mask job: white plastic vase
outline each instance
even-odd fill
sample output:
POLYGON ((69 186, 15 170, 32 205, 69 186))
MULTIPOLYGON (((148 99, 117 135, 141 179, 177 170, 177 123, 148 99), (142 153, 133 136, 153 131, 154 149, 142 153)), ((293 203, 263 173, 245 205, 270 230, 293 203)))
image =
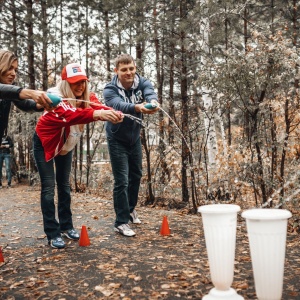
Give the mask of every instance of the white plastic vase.
POLYGON ((286 242, 287 226, 287 221, 292 215, 289 211, 280 209, 252 209, 243 212, 242 217, 246 219, 247 229, 249 240, 250 251, 254 276, 255 287, 257 298, 260 300, 281 300, 282 295, 284 268, 286 242))
POLYGON ((209 294, 203 297, 202 300, 240 300, 244 298, 236 293, 236 292, 231 286, 234 274, 234 264, 236 241, 237 212, 241 210, 238 205, 226 204, 213 204, 211 205, 205 205, 198 208, 198 212, 200 212, 202 216, 203 225, 206 245, 210 270, 211 278, 214 288, 210 290, 209 294))

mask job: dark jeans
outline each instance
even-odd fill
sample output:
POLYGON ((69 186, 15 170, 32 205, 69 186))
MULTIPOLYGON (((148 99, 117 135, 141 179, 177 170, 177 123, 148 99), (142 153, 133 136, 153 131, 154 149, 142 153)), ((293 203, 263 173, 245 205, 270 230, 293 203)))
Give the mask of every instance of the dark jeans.
POLYGON ((65 231, 73 228, 71 208, 71 204, 70 185, 69 180, 72 161, 72 151, 63 156, 58 155, 53 159, 47 162, 45 159, 44 149, 40 140, 35 132, 33 139, 34 145, 34 156, 41 180, 41 207, 43 218, 44 230, 49 240, 61 235, 61 231, 65 231), (56 209, 54 201, 55 189, 55 180, 57 185, 58 201, 58 214, 59 224, 55 217, 55 211, 56 209), (55 163, 55 169, 53 168, 55 163))
POLYGON ((132 212, 137 204, 140 184, 142 173, 142 151, 140 138, 133 146, 124 144, 117 140, 112 138, 107 138, 108 143, 108 147, 114 179, 113 199, 116 216, 115 226, 118 226, 122 224, 126 224, 129 222, 130 212, 132 212))
POLYGON ((11 185, 12 178, 11 165, 11 154, 9 153, 4 153, 0 152, 0 184, 2 180, 2 173, 3 161, 5 162, 6 174, 7 181, 8 185, 11 185))

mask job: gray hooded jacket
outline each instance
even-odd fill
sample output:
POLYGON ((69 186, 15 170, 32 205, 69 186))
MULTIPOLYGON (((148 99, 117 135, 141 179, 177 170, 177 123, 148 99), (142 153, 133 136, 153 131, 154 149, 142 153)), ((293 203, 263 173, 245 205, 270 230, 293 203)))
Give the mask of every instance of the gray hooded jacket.
MULTIPOLYGON (((129 114, 142 119, 142 113, 137 113, 135 110, 135 104, 146 102, 158 99, 151 82, 147 79, 136 74, 133 85, 130 90, 125 90, 119 80, 117 75, 113 77, 112 81, 105 86, 103 94, 106 105, 124 113, 125 114, 129 114)), ((108 138, 111 137, 130 145, 134 145, 140 136, 140 131, 141 125, 135 121, 125 117, 122 123, 114 124, 106 121, 106 134, 108 138)))

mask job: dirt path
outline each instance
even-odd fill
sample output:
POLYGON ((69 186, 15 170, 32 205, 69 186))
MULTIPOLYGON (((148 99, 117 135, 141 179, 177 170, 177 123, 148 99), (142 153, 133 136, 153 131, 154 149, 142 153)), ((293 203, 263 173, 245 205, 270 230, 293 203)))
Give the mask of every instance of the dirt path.
MULTIPOLYGON (((20 185, 9 190, 5 189, 0 190, 0 245, 3 249, 4 263, 0 263, 0 299, 121 299, 125 300, 160 299, 200 299, 213 287, 210 278, 201 219, 200 215, 187 215, 177 211, 170 211, 146 207, 138 207, 138 213, 144 224, 135 227, 138 236, 132 238, 127 238, 115 233, 113 229, 114 214, 111 201, 99 199, 91 195, 79 194, 73 195, 73 219, 76 227, 79 231, 83 225, 87 226, 91 247, 79 247, 78 242, 69 242, 64 250, 51 249, 48 245, 43 231, 38 189, 20 185), (167 215, 172 234, 166 237, 160 236, 159 231, 164 215, 167 215)), ((244 220, 239 216, 237 235, 237 245, 234 281, 232 285, 245 299, 256 299, 250 258, 248 240, 244 220)), ((293 300, 300 299, 300 236, 288 234, 283 297, 284 300, 293 300)))

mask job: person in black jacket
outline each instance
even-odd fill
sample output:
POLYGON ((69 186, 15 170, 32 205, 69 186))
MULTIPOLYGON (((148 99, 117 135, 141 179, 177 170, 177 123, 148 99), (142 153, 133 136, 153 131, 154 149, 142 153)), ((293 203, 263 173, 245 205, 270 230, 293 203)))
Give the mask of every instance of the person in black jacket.
POLYGON ((12 177, 11 166, 11 159, 12 157, 11 150, 13 147, 13 143, 12 139, 8 136, 7 135, 3 137, 2 140, 0 147, 0 190, 2 187, 2 170, 3 162, 5 162, 6 173, 7 183, 7 188, 10 188, 11 186, 12 177))
POLYGON ((0 139, 1 141, 5 131, 7 131, 9 119, 9 115, 12 101, 20 110, 26 111, 43 111, 43 107, 48 110, 51 109, 51 101, 45 92, 28 89, 24 89, 20 87, 12 85, 15 81, 18 65, 17 57, 10 51, 1 49, 0 52, 0 139), (25 99, 31 99, 29 100, 23 100, 25 99))

